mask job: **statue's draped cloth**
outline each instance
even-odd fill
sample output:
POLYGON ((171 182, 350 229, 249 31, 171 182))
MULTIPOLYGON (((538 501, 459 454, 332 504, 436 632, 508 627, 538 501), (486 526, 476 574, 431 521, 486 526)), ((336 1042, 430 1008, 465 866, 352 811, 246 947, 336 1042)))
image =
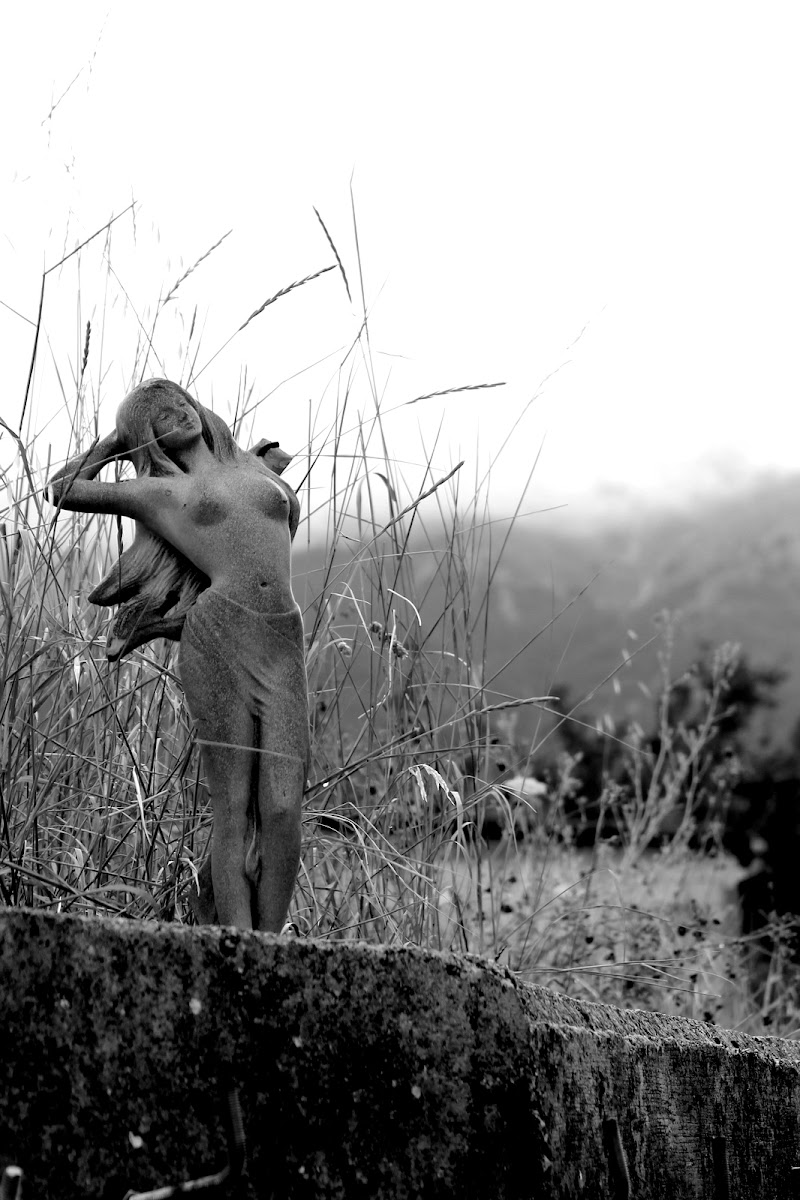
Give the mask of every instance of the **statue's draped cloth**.
POLYGON ((302 617, 298 607, 283 613, 254 611, 208 587, 187 614, 180 641, 179 674, 199 743, 257 747, 262 752, 302 760, 308 769, 310 753, 307 692, 302 617))

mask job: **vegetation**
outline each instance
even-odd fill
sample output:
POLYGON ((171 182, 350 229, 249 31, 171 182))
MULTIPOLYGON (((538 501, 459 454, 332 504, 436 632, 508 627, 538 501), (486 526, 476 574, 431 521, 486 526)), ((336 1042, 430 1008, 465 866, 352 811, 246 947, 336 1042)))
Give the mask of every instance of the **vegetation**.
MULTIPOLYGON (((655 1008, 761 1031, 793 1033, 798 1024, 797 992, 784 985, 790 946, 784 935, 773 936, 765 958, 763 933, 740 936, 735 902, 736 873, 721 853, 726 809, 740 760, 729 708, 743 659, 729 646, 712 654, 691 686, 669 679, 669 623, 664 627, 663 688, 655 731, 587 725, 584 711, 556 686, 553 697, 510 698, 498 691, 489 664, 494 580, 513 521, 492 523, 487 506, 488 477, 436 466, 438 445, 427 449, 411 473, 391 455, 365 313, 339 368, 329 427, 310 425, 307 456, 289 474, 305 501, 306 543, 325 550, 298 556, 294 588, 304 610, 314 755, 305 816, 303 858, 291 916, 302 935, 475 953, 506 963, 524 978, 592 999, 655 1008), (529 744, 515 745, 514 716, 522 705, 539 712, 542 721, 529 744), (547 779, 546 796, 533 802, 507 781, 534 772, 547 779), (753 984, 749 963, 760 956, 761 974, 753 984)), ((16 452, 4 478, 0 589, 3 603, 0 734, 0 893, 3 903, 144 919, 192 921, 188 895, 209 838, 210 809, 174 664, 174 646, 155 642, 113 666, 104 659, 105 614, 85 598, 116 557, 128 531, 108 518, 54 512, 43 499, 43 480, 55 464, 40 461, 40 434, 24 406, 20 431, 2 425, 16 452)), ((101 370, 93 376, 89 326, 64 402, 75 440, 63 457, 86 445, 97 431, 101 370)), ((260 417, 252 388, 243 383, 229 419, 243 445, 260 417)), ((148 374, 158 313, 132 358, 129 385, 148 374)), ((193 319, 179 382, 192 388, 193 319)), ((277 292, 266 305, 317 276, 277 292)), ((166 296, 172 300, 191 267, 166 296)))

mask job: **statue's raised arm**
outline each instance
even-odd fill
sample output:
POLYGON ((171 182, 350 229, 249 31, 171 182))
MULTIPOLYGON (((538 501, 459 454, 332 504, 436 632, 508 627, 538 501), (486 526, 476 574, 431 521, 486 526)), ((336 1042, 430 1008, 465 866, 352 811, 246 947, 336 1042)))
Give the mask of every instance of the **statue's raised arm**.
POLYGON ((66 464, 49 479, 47 490, 47 498, 60 508, 82 511, 96 511, 92 509, 85 509, 80 501, 81 492, 85 481, 93 481, 102 468, 122 456, 116 430, 102 439, 97 439, 86 453, 73 456, 66 464))
POLYGON ((302 618, 291 588, 291 544, 299 517, 299 499, 279 476, 290 460, 275 442, 259 442, 250 453, 239 448, 225 422, 173 382, 155 379, 137 386, 119 406, 116 431, 67 463, 49 482, 49 499, 63 509, 128 515, 137 521, 135 541, 89 597, 95 604, 121 604, 109 637, 108 654, 113 660, 158 635, 180 640, 179 671, 189 710, 195 724, 214 814, 211 863, 215 912, 220 923, 279 932, 285 919, 299 863, 301 807, 309 760, 307 699, 302 618), (95 480, 103 465, 122 456, 133 463, 137 478, 107 483, 95 480))

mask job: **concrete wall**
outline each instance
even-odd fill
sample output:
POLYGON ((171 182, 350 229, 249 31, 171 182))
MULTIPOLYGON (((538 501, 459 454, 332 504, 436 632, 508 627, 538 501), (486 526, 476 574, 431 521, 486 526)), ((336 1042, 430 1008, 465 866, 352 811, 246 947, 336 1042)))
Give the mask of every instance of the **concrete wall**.
POLYGON ((216 1171, 227 1158, 221 1087, 228 1072, 239 1088, 248 1142, 248 1175, 230 1194, 244 1197, 307 1198, 468 1198, 624 1196, 627 1185, 612 1165, 615 1120, 637 1199, 725 1196, 713 1159, 714 1138, 726 1138, 731 1196, 765 1199, 794 1195, 791 1167, 800 1164, 800 1045, 734 1035, 698 1023, 578 1002, 517 984, 505 970, 448 955, 276 938, 233 931, 70 917, 7 908, 0 915, 0 1166, 16 1161, 26 1170, 26 1200, 96 1197, 121 1200, 127 1189, 153 1187, 216 1171))

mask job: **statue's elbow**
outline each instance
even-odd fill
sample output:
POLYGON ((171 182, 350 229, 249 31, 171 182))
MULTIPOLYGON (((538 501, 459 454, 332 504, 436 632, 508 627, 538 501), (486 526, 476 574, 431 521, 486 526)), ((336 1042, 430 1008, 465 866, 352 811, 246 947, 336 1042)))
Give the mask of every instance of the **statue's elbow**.
POLYGON ((44 499, 54 507, 62 508, 65 495, 64 479, 55 476, 47 481, 44 490, 44 499))

